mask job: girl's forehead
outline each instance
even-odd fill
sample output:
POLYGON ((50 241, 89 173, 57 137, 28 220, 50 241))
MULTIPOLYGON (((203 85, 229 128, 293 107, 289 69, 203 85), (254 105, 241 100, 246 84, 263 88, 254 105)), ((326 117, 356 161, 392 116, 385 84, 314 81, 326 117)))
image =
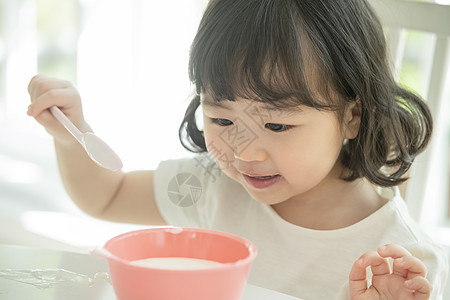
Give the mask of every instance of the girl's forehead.
POLYGON ((225 99, 214 99, 211 95, 206 92, 202 92, 200 95, 200 100, 201 104, 203 107, 222 108, 229 108, 229 104, 228 106, 225 102, 231 102, 231 100, 225 99))

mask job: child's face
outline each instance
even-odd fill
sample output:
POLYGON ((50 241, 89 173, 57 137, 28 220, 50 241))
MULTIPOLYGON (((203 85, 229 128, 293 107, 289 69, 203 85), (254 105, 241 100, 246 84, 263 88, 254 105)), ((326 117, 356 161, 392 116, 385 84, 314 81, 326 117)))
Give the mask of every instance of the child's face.
POLYGON ((267 104, 238 98, 235 102, 224 100, 219 103, 215 102, 204 93, 202 101, 205 140, 208 151, 218 164, 224 173, 242 185, 252 197, 261 202, 268 204, 276 204, 292 198, 305 196, 317 189, 328 186, 339 178, 342 167, 338 161, 338 157, 344 140, 349 135, 341 126, 335 112, 318 110, 302 106, 301 109, 277 110, 269 108, 267 104))

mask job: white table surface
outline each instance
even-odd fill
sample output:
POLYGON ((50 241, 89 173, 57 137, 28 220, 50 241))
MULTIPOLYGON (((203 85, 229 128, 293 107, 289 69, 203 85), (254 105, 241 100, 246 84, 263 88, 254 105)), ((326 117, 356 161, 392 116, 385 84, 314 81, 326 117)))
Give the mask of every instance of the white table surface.
MULTIPOLYGON (((11 274, 19 270, 27 271, 39 269, 41 270, 58 269, 63 269, 78 274, 84 275, 93 279, 96 273, 107 272, 108 269, 106 261, 89 255, 83 254, 28 247, 8 245, 0 244, 0 300, 7 300, 28 299, 39 300, 77 300, 81 299, 96 300, 111 300, 116 299, 112 286, 106 280, 98 280, 91 286, 85 283, 79 283, 71 282, 59 283, 47 288, 40 288, 28 283, 19 282, 15 280, 5 278, 5 274, 11 274)), ((299 300, 297 298, 248 284, 240 300, 299 300)))

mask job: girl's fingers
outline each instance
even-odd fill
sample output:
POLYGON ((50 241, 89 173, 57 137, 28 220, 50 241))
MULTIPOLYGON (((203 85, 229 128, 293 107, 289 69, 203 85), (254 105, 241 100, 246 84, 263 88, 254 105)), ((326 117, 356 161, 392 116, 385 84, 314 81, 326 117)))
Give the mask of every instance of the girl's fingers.
POLYGON ((27 113, 30 117, 31 116, 35 117, 45 110, 54 105, 63 106, 69 103, 65 103, 70 99, 79 99, 78 93, 76 91, 73 87, 68 87, 66 88, 52 89, 45 92, 41 94, 35 98, 32 98, 32 103, 29 105, 27 113))
POLYGON ((31 96, 32 100, 35 99, 42 94, 48 92, 49 90, 67 88, 72 86, 70 82, 63 80, 56 79, 50 78, 40 75, 36 75, 31 79, 29 84, 28 87, 28 92, 31 96))
POLYGON ((349 285, 350 295, 353 296, 358 295, 364 293, 367 289, 367 278, 366 269, 369 265, 371 267, 373 275, 381 275, 390 274, 390 269, 388 261, 380 256, 376 251, 372 251, 364 254, 354 263, 350 272, 349 279, 349 285))
POLYGON ((379 255, 386 258, 389 257, 395 258, 399 258, 403 256, 410 256, 412 255, 408 250, 401 246, 396 244, 387 244, 377 249, 379 255))
POLYGON ((63 80, 55 79, 37 75, 31 79, 28 88, 31 100, 27 113, 30 116, 35 118, 53 136, 61 141, 65 140, 73 143, 73 139, 60 123, 56 120, 48 109, 53 106, 58 106, 69 119, 73 122, 76 127, 83 132, 90 131, 89 127, 84 120, 80 95, 74 86, 70 82, 63 80))
POLYGON ((413 292, 416 297, 415 299, 420 300, 424 300, 429 299, 429 297, 431 293, 432 288, 430 284, 426 278, 421 276, 418 276, 406 281, 405 282, 405 287, 413 292))
POLYGON ((391 257, 394 259, 393 268, 393 274, 409 279, 419 276, 426 277, 426 267, 423 262, 415 257, 407 250, 401 246, 392 244, 388 244, 378 249, 378 252, 381 257, 391 257))
POLYGON ((366 291, 367 287, 367 279, 366 268, 363 260, 362 261, 362 257, 355 262, 354 263, 350 272, 349 277, 349 288, 350 296, 351 298, 357 295, 363 294, 366 291))
POLYGON ((363 265, 366 267, 370 266, 373 275, 383 275, 390 274, 391 272, 390 268, 389 263, 386 259, 380 256, 377 252, 373 251, 365 254, 360 258, 363 259, 363 265))
POLYGON ((27 114, 31 116, 35 117, 48 108, 53 105, 64 106, 74 100, 81 101, 77 92, 70 82, 63 80, 48 78, 40 75, 36 75, 29 81, 28 90, 31 99, 31 103, 28 108, 27 114))
POLYGON ((383 288, 388 284, 397 286, 396 290, 401 294, 410 293, 414 299, 422 300, 429 299, 431 292, 431 285, 425 277, 426 273, 426 269, 423 263, 403 247, 396 245, 388 245, 379 248, 377 252, 374 251, 365 253, 353 265, 349 277, 349 285, 350 297, 353 298, 362 295, 368 295, 367 292, 383 292, 383 288), (367 275, 366 270, 370 266, 373 274, 372 283, 376 289, 368 289, 367 275), (391 257, 395 260, 392 275, 387 257, 391 257), (400 274, 405 276, 400 276, 409 280, 402 280, 398 275, 400 274), (404 281, 404 288, 400 287, 404 281), (393 274, 398 276, 391 277, 393 274))
POLYGON ((394 260, 393 269, 393 274, 401 276, 407 279, 411 279, 417 276, 426 277, 427 273, 426 271, 426 267, 422 261, 417 258, 413 256, 405 256, 394 260))

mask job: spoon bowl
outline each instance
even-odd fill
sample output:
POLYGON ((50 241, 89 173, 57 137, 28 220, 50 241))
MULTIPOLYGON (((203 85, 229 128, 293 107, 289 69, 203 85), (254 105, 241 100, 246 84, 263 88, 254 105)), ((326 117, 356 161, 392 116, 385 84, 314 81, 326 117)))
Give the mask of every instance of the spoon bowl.
POLYGON ((104 141, 94 134, 90 132, 83 133, 83 140, 84 148, 88 154, 91 159, 99 165, 109 170, 116 171, 121 169, 123 165, 120 159, 117 155, 104 141))
POLYGON ((53 115, 72 135, 83 147, 91 159, 100 166, 104 168, 108 169, 112 171, 116 171, 120 170, 123 166, 122 162, 116 153, 101 139, 92 132, 81 132, 65 115, 57 106, 50 107, 50 111, 53 115))

